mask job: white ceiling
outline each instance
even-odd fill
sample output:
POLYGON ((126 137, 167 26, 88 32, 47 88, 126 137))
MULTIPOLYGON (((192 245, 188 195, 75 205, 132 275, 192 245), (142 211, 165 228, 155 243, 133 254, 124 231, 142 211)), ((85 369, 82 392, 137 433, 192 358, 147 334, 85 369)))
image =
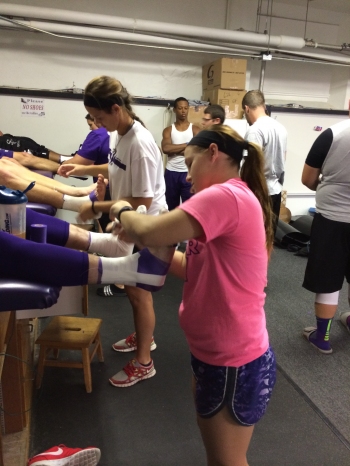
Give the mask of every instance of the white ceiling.
MULTIPOLYGON (((310 0, 309 4, 309 8, 315 8, 319 9, 330 10, 341 13, 346 13, 350 14, 350 0, 310 0)), ((307 0, 274 0, 274 2, 287 4, 294 5, 298 5, 307 6, 307 0)))

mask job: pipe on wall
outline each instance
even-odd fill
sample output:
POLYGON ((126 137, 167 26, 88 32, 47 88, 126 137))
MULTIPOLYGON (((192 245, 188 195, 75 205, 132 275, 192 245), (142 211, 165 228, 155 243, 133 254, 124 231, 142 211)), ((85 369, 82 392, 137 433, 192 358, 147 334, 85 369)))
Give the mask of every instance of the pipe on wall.
MULTIPOLYGON (((269 37, 265 35, 240 31, 224 31, 211 28, 205 28, 193 26, 174 25, 152 21, 144 21, 78 12, 74 12, 61 10, 0 3, 0 15, 7 15, 13 17, 28 17, 67 22, 69 24, 41 21, 20 21, 27 27, 32 27, 56 34, 61 34, 67 37, 76 36, 99 39, 108 42, 118 42, 127 45, 135 45, 207 53, 228 54, 251 57, 259 57, 264 50, 269 37), (240 39, 235 42, 223 38, 223 34, 240 39), (97 24, 104 28, 89 27, 85 24, 97 24), (158 35, 151 35, 139 31, 143 29, 158 35), (188 32, 199 33, 189 38, 188 32), (118 26, 123 30, 107 29, 118 26), (162 36, 161 30, 166 31, 166 37, 162 36), (251 38, 246 43, 242 38, 251 38), (214 43, 210 37, 215 37, 214 43), (132 27, 132 32, 128 31, 132 27)), ((286 36, 270 36, 269 48, 277 52, 290 54, 289 56, 309 58, 321 62, 346 65, 350 64, 350 57, 335 53, 321 54, 315 50, 302 51, 294 47, 321 47, 317 42, 286 36), (295 44, 291 51, 287 45, 291 43, 295 44), (272 43, 278 43, 278 47, 273 46, 272 43)), ((13 23, 0 19, 0 26, 18 28, 13 23)), ((338 46, 330 46, 337 50, 338 46)))
MULTIPOLYGON (((96 38, 111 40, 150 44, 161 46, 175 47, 184 49, 189 48, 201 50, 208 52, 222 52, 231 53, 240 51, 227 46, 219 46, 186 41, 182 40, 158 37, 121 31, 80 26, 58 23, 53 23, 41 21, 20 21, 21 24, 33 30, 49 32, 55 34, 69 36, 76 36, 96 38)), ((18 29, 24 29, 19 25, 0 19, 0 26, 18 29)))
POLYGON ((145 20, 126 18, 96 14, 39 7, 30 7, 23 5, 0 3, 0 14, 3 15, 24 18, 59 21, 71 24, 80 24, 106 27, 127 30, 142 33, 144 32, 171 35, 204 39, 210 39, 213 41, 226 41, 235 44, 258 45, 258 46, 290 49, 295 50, 301 49, 305 47, 305 39, 287 36, 268 36, 261 34, 242 31, 233 31, 188 25, 182 25, 145 20))

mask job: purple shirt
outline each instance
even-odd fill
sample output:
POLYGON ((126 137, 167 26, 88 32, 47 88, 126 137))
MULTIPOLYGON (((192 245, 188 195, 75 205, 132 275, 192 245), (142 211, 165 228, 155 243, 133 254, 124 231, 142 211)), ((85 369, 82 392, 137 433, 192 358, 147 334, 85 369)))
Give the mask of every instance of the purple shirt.
POLYGON ((90 131, 88 135, 82 145, 76 153, 82 157, 93 161, 95 165, 100 165, 108 163, 109 143, 109 134, 105 128, 102 127, 95 130, 90 131))

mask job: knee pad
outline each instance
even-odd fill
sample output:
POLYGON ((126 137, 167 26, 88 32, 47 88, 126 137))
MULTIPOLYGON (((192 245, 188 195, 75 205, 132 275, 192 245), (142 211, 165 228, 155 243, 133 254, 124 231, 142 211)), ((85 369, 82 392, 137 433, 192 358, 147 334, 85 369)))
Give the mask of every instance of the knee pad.
POLYGON ((339 291, 335 291, 337 292, 329 293, 316 293, 315 300, 316 303, 330 305, 337 305, 338 303, 339 295, 339 291))

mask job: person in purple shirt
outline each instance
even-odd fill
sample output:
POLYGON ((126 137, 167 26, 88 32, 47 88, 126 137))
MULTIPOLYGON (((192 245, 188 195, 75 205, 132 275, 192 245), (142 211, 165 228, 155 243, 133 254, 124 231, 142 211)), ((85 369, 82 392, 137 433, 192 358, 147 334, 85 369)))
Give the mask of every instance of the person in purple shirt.
MULTIPOLYGON (((60 160, 60 164, 71 163, 82 165, 103 165, 108 163, 109 143, 109 134, 105 128, 95 123, 93 118, 88 113, 86 116, 87 123, 91 130, 82 144, 72 157, 61 156, 60 160)), ((103 214, 99 220, 102 231, 105 231, 107 224, 110 222, 108 214, 103 214)), ((107 187, 105 196, 105 200, 110 200, 110 195, 108 185, 107 187)), ((94 182, 97 182, 97 177, 93 177, 94 182)), ((125 296, 125 292, 123 290, 121 295, 125 296)))
POLYGON ((83 165, 102 165, 108 163, 109 141, 109 134, 105 128, 95 124, 93 119, 88 113, 85 118, 91 130, 90 132, 80 147, 72 157, 61 156, 60 163, 66 163, 66 162, 83 165))

